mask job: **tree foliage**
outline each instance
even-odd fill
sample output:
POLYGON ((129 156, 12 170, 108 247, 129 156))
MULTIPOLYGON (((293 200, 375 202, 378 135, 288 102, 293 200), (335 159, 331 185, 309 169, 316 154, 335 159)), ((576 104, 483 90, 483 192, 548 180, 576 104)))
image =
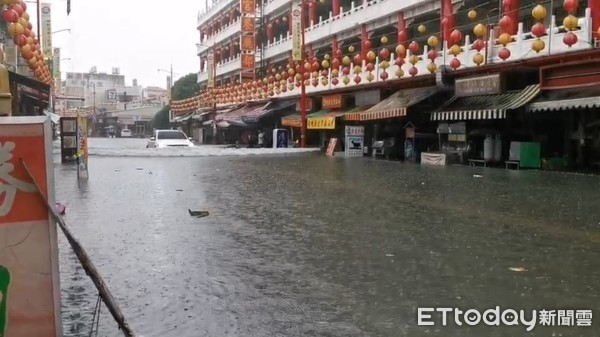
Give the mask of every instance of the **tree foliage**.
MULTIPOLYGON (((197 95, 199 91, 199 86, 197 82, 197 73, 191 73, 184 76, 177 80, 173 85, 173 100, 181 100, 193 97, 197 95)), ((169 117, 170 105, 167 105, 157 112, 152 121, 154 128, 164 129, 169 127, 169 117)))
POLYGON ((197 82, 197 73, 191 73, 184 76, 177 80, 173 85, 173 100, 181 100, 193 97, 197 95, 199 91, 199 86, 197 82))
POLYGON ((169 127, 169 115, 170 105, 166 105, 160 110, 156 113, 152 121, 152 124, 154 128, 161 129, 168 129, 169 127))

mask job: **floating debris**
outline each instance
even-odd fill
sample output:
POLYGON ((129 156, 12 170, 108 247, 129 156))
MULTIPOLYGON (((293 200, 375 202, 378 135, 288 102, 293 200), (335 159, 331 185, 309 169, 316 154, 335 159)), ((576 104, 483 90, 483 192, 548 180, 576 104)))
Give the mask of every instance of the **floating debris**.
POLYGON ((385 254, 386 257, 394 257, 394 254, 385 254))
POLYGON ((184 190, 182 189, 176 189, 177 192, 181 192, 184 190))
POLYGON ((509 270, 516 272, 524 272, 529 271, 525 268, 521 267, 510 267, 509 270))
POLYGON ((482 178, 483 176, 482 175, 474 174, 473 177, 476 178, 482 178))
POLYGON ((192 211, 191 209, 187 209, 191 217, 192 216, 199 218, 205 217, 209 215, 209 212, 207 211, 192 211))
POLYGON ((142 168, 136 168, 136 170, 140 170, 138 171, 145 170, 142 168))

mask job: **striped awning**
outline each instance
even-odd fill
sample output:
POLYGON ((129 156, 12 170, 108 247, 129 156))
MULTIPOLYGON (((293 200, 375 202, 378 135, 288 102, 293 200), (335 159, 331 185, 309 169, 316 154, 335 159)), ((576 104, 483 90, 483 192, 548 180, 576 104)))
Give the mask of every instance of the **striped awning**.
POLYGON ((401 90, 369 109, 365 111, 346 114, 345 121, 364 121, 394 118, 405 116, 408 108, 421 102, 431 96, 439 92, 441 88, 434 86, 429 87, 415 88, 401 90))
POLYGON ((588 87, 590 88, 565 90, 553 90, 545 91, 534 101, 528 105, 527 110, 530 112, 536 112, 557 111, 579 109, 583 109, 600 108, 600 88, 592 87, 588 87))
MULTIPOLYGON (((282 126, 301 128, 301 116, 298 112, 290 115, 281 118, 281 122, 282 126)), ((307 115, 307 123, 308 125, 308 120, 312 118, 321 117, 325 116, 328 112, 328 110, 321 110, 307 115)))
POLYGON ((454 97, 448 101, 440 111, 431 114, 431 120, 438 121, 458 120, 497 119, 505 119, 507 111, 517 109, 527 104, 539 94, 540 91, 539 84, 528 86, 522 90, 516 91, 510 91, 505 93, 493 95, 487 95, 464 97, 454 97))

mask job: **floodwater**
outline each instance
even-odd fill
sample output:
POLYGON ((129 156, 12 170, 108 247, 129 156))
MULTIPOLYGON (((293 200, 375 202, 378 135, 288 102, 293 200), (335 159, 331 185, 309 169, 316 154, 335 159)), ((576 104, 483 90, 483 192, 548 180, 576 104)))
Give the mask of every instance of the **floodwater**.
MULTIPOLYGON (((90 139, 89 181, 78 188, 74 167, 56 164, 57 199, 67 204, 66 222, 91 256, 135 332, 143 336, 179 337, 230 336, 266 337, 325 336, 339 337, 454 336, 600 336, 600 177, 543 172, 461 167, 430 167, 364 159, 329 158, 320 153, 275 154, 265 149, 262 155, 244 155, 261 150, 234 150, 228 153, 213 147, 180 150, 171 157, 146 148, 144 139, 90 139), (433 326, 417 325, 417 307, 444 307, 484 310, 498 306, 502 309, 526 310, 528 320, 532 310, 593 310, 592 327, 538 325, 529 333, 525 325, 490 327, 483 324, 456 326, 452 313, 445 327, 437 315, 433 326), (210 211, 210 216, 200 219, 189 216, 188 209, 210 211)), ((65 336, 88 336, 97 293, 61 234, 61 280, 65 336)), ((101 312, 99 336, 121 336, 105 306, 101 312)))

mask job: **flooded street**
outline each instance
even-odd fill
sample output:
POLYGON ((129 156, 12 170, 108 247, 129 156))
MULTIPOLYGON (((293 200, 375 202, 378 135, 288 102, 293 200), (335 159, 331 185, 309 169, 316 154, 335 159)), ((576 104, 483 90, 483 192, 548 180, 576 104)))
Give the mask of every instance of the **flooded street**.
MULTIPOLYGON (((268 337, 323 336, 349 337, 444 336, 598 336, 600 329, 600 177, 542 172, 460 167, 432 167, 355 158, 327 158, 321 153, 243 155, 271 151, 264 149, 241 149, 228 152, 213 146, 174 153, 172 157, 145 147, 145 139, 90 139, 89 182, 78 188, 74 167, 60 164, 55 155, 57 199, 67 205, 65 220, 90 255, 136 333, 145 336, 179 337, 222 336, 268 337), (593 327, 538 327, 527 333, 524 326, 502 327, 442 325, 436 317, 436 326, 417 326, 418 307, 453 307, 483 310, 497 306, 518 310, 593 309, 593 327), (210 211, 210 216, 200 219, 189 216, 188 209, 210 211)), ((88 336, 97 293, 61 233, 61 281, 65 336, 88 336)), ((106 308, 102 308, 99 336, 121 336, 106 308)))

